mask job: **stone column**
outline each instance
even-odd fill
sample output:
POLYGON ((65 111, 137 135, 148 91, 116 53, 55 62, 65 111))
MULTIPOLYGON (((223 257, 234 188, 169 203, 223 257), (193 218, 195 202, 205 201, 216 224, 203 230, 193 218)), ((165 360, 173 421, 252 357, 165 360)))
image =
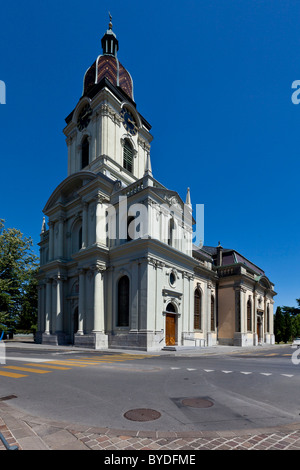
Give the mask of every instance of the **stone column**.
POLYGON ((49 336, 50 332, 50 322, 52 307, 52 279, 48 278, 46 282, 46 302, 45 321, 45 330, 44 334, 49 336))
POLYGON ((93 328, 92 332, 94 344, 95 349, 108 348, 108 338, 105 332, 105 322, 104 299, 104 277, 105 265, 97 265, 93 267, 94 275, 94 307, 93 311, 94 315, 93 328))
POLYGON ((111 333, 113 329, 113 310, 114 300, 113 287, 114 279, 113 281, 114 275, 114 267, 110 266, 106 271, 107 291, 108 295, 107 296, 106 310, 107 314, 107 321, 106 330, 111 333))
POLYGON ((264 313, 263 318, 264 316, 263 323, 263 342, 268 343, 268 326, 269 326, 267 322, 268 322, 267 307, 267 299, 266 294, 265 292, 264 299, 264 313))
POLYGON ((109 139, 107 138, 108 126, 108 106, 107 104, 103 104, 102 107, 101 112, 102 110, 102 140, 101 144, 102 148, 101 154, 108 155, 108 141, 109 139))
POLYGON ((61 215, 59 218, 58 225, 58 257, 59 259, 63 258, 64 239, 64 219, 61 215))
POLYGON ((83 202, 82 221, 82 248, 84 249, 88 247, 88 204, 87 202, 83 202))
POLYGON ((274 322, 274 299, 270 300, 270 326, 269 324, 270 332, 270 342, 271 344, 275 344, 274 327, 273 320, 274 322))
POLYGON ((94 321, 93 332, 104 332, 104 300, 103 277, 103 270, 100 266, 96 266, 92 269, 94 269, 94 321))
POLYGON ((99 193, 96 197, 96 207, 95 214, 96 212, 95 229, 95 240, 96 244, 98 244, 106 246, 106 215, 105 217, 106 211, 106 204, 104 204, 105 198, 99 193))
POLYGON ((139 262, 140 261, 136 260, 132 262, 132 274, 131 299, 131 331, 138 331, 139 299, 139 262))
POLYGON ((57 286, 56 289, 56 332, 59 333, 63 332, 63 281, 64 279, 59 273, 56 279, 57 286))
POLYGON ((79 296, 78 317, 78 330, 75 334, 82 335, 83 335, 85 308, 85 301, 86 297, 85 286, 85 272, 82 268, 80 271, 79 269, 79 296))
POLYGON ((71 168, 71 161, 72 155, 71 150, 72 138, 73 137, 69 136, 66 138, 66 142, 68 150, 68 176, 70 175, 72 171, 71 168))
POLYGON ((207 316, 206 314, 207 322, 206 326, 207 338, 207 346, 211 346, 212 344, 211 324, 211 288, 212 286, 210 282, 207 285, 207 316))
POLYGON ((54 223, 51 221, 49 221, 49 261, 52 261, 54 257, 54 223))
POLYGON ((139 330, 147 331, 147 315, 148 303, 147 299, 148 293, 148 258, 140 258, 139 277, 139 317, 138 321, 139 326, 139 330))
POLYGON ((253 315, 253 328, 252 326, 253 334, 253 344, 256 345, 258 344, 257 327, 257 299, 258 295, 256 291, 254 291, 253 294, 253 306, 254 310, 253 315))
POLYGON ((247 335, 244 330, 245 326, 244 315, 245 310, 244 305, 244 297, 245 289, 241 286, 237 286, 235 289, 235 322, 234 345, 237 346, 244 346, 244 343, 247 339, 247 335))
POLYGON ((167 244, 168 244, 168 240, 169 236, 168 231, 168 211, 164 208, 162 208, 161 213, 161 241, 167 244))
POLYGON ((163 280, 163 276, 165 265, 165 263, 161 261, 157 261, 156 282, 156 313, 155 311, 156 319, 156 330, 160 331, 161 338, 162 340, 165 332, 165 318, 162 314, 164 308, 163 304, 162 287, 164 283, 163 280))
POLYGON ((246 332, 245 323, 245 294, 246 290, 245 289, 241 287, 240 290, 240 316, 241 332, 242 334, 246 332))
POLYGON ((194 336, 194 283, 194 279, 193 275, 189 272, 183 272, 182 279, 183 277, 183 300, 182 323, 182 337, 183 345, 195 345, 194 336))

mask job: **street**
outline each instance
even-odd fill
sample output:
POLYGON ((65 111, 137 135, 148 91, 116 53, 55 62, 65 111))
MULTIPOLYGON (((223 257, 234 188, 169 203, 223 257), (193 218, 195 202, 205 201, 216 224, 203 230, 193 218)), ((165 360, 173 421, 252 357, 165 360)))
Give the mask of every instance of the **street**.
POLYGON ((33 415, 59 421, 69 421, 94 426, 132 430, 161 431, 206 431, 243 430, 283 425, 300 422, 300 401, 299 392, 300 366, 292 362, 292 354, 296 351, 290 346, 276 346, 245 351, 237 348, 224 354, 224 348, 215 349, 213 354, 203 352, 197 355, 186 352, 175 354, 171 352, 150 353, 127 351, 112 351, 106 352, 67 348, 40 348, 35 345, 25 345, 6 342, 6 364, 0 364, 0 400, 9 402, 10 406, 33 415))

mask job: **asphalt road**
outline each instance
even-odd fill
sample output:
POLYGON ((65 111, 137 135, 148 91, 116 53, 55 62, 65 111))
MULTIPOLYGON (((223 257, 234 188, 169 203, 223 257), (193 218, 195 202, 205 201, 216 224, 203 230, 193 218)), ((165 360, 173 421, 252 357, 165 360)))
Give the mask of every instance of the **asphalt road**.
POLYGON ((293 364, 292 355, 296 350, 286 346, 252 352, 235 351, 229 354, 176 355, 165 353, 161 355, 138 354, 127 352, 103 352, 45 349, 30 347, 15 347, 11 343, 6 352, 6 364, 0 364, 0 400, 11 396, 10 405, 32 415, 48 418, 58 421, 69 421, 96 426, 135 430, 194 431, 251 429, 300 422, 300 364, 293 364), (126 419, 125 412, 138 409, 155 410, 161 416, 157 419, 143 422, 126 419))

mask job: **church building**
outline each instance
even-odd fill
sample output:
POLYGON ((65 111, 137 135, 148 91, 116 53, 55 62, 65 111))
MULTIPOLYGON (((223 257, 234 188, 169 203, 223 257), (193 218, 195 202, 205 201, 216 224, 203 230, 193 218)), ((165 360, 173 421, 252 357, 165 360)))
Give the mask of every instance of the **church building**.
POLYGON ((68 174, 51 195, 44 208, 44 218, 40 237, 39 304, 37 342, 45 344, 72 344, 76 346, 97 349, 117 348, 156 351, 166 348, 196 348, 219 344, 244 346, 262 343, 274 344, 273 321, 274 287, 262 269, 233 249, 193 245, 193 228, 195 224, 189 188, 184 202, 175 189, 168 189, 155 178, 152 172, 150 152, 152 138, 150 124, 139 111, 135 101, 132 77, 118 59, 119 44, 110 20, 108 29, 102 39, 102 52, 84 74, 82 95, 76 106, 66 119, 65 135, 68 152, 68 174))

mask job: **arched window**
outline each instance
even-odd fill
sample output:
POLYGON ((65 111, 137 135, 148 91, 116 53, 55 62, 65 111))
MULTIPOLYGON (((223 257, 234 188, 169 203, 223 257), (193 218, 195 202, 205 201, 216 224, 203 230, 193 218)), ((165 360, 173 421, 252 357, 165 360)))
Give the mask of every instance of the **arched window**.
POLYGON ((167 306, 166 309, 166 311, 172 313, 176 313, 176 309, 174 305, 172 305, 174 304, 170 302, 167 306))
POLYGON ((128 171, 131 173, 133 172, 133 149, 132 145, 128 139, 125 139, 124 143, 123 152, 123 167, 128 171))
POLYGON ((70 254, 77 253, 82 247, 82 223, 81 219, 78 219, 74 224, 72 227, 71 231, 72 235, 71 252, 70 254))
POLYGON ((81 147, 81 169, 82 169, 88 165, 89 165, 89 143, 88 136, 85 136, 82 142, 81 147))
POLYGON ((126 276, 122 276, 119 281, 118 284, 118 303, 117 322, 117 326, 122 327, 128 327, 129 325, 129 278, 126 276))
POLYGON ((196 330, 200 330, 201 328, 201 293, 199 289, 196 289, 194 295, 194 329, 196 330))
POLYGON ((80 227, 78 234, 78 250, 81 250, 82 246, 82 227, 80 227))
POLYGON ((252 306, 251 301, 252 300, 248 299, 247 304, 247 331, 252 331, 252 306))
POLYGON ((213 294, 211 297, 211 331, 215 331, 215 300, 213 294))
POLYGON ((269 331, 269 327, 270 311, 269 305, 268 303, 267 308, 266 324, 265 329, 266 327, 266 333, 270 332, 269 331))
POLYGON ((175 225, 173 217, 170 218, 168 225, 168 245, 171 246, 173 245, 174 233, 175 225))

